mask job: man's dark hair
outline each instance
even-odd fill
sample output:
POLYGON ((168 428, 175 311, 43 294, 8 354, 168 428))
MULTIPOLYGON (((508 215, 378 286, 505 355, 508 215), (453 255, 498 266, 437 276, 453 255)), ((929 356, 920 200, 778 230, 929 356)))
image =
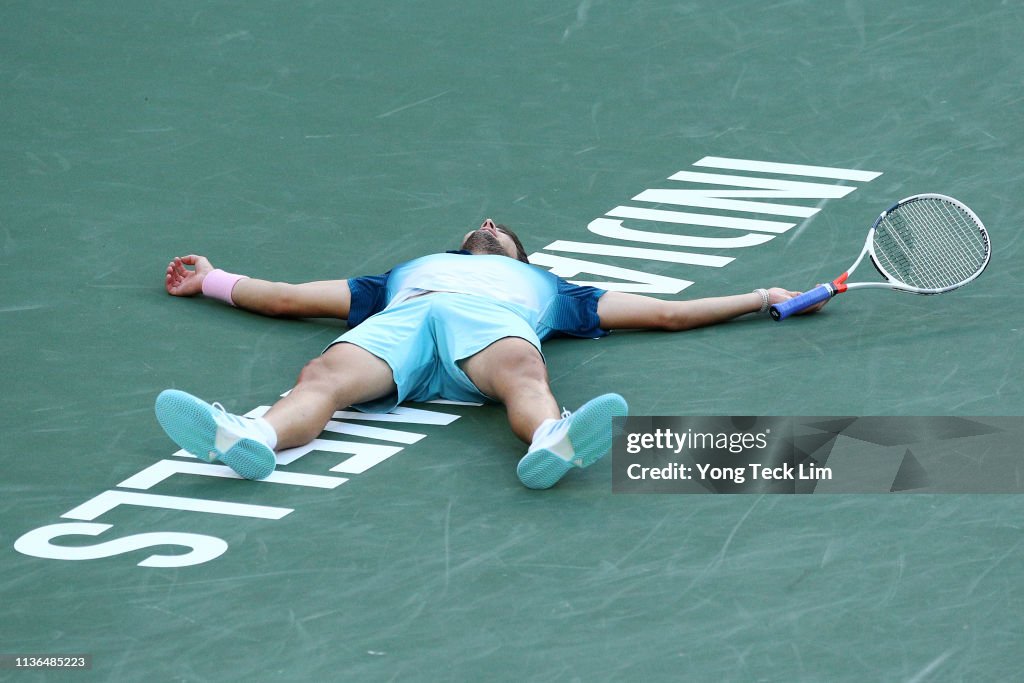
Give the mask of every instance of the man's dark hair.
POLYGON ((516 259, 525 263, 529 263, 528 257, 520 239, 519 238, 516 233, 503 224, 496 224, 496 228, 508 235, 512 240, 516 248, 516 259))

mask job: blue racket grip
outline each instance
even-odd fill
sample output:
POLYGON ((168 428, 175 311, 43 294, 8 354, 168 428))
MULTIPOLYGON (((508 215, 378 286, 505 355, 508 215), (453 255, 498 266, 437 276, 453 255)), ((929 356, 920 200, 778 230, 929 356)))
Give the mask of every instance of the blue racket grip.
POLYGON ((788 300, 771 306, 769 310, 771 316, 775 321, 780 321, 792 315, 800 312, 830 298, 837 293, 836 288, 830 284, 823 284, 788 300))

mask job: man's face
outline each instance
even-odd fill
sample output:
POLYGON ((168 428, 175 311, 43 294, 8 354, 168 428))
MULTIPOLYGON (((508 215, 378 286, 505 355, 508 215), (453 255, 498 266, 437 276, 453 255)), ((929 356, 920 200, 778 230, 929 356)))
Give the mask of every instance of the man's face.
POLYGON ((461 248, 474 254, 488 254, 508 256, 517 259, 517 248, 511 237, 505 232, 496 226, 490 218, 483 222, 480 228, 465 235, 461 248))

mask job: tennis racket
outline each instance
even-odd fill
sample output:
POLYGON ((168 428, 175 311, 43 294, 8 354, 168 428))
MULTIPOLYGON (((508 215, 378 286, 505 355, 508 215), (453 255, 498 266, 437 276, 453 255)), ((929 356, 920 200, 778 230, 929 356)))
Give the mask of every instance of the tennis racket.
POLYGON ((940 294, 960 287, 976 279, 986 268, 990 260, 991 248, 987 231, 975 213, 959 201, 941 194, 920 194, 903 199, 881 214, 870 229, 861 253, 849 269, 830 283, 820 285, 791 299, 769 307, 773 320, 779 321, 848 290, 872 288, 886 288, 920 294, 940 294), (847 283, 847 279, 861 263, 866 254, 886 281, 847 283))

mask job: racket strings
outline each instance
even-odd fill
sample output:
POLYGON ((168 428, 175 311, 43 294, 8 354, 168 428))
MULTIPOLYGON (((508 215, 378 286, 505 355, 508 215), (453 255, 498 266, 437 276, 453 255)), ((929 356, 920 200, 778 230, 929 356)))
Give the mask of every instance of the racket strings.
POLYGON ((899 224, 902 229, 893 230, 891 235, 898 246, 916 286, 935 288, 949 285, 967 278, 973 272, 959 256, 969 252, 969 246, 964 243, 959 232, 944 227, 960 218, 944 211, 947 207, 940 205, 936 208, 941 210, 938 216, 933 212, 923 211, 921 207, 909 205, 908 212, 913 219, 908 230, 905 220, 899 224))
POLYGON ((885 216, 876 228, 874 240, 874 253, 883 269, 895 278, 910 286, 923 289, 943 289, 952 287, 971 279, 987 261, 988 243, 981 228, 968 214, 952 203, 936 198, 929 198, 910 202, 898 207, 885 216))
POLYGON ((971 273, 960 260, 948 256, 958 253, 952 239, 944 232, 927 229, 923 224, 916 224, 912 230, 902 224, 884 234, 891 240, 887 245, 884 240, 880 241, 883 267, 908 285, 928 289, 944 288, 966 279, 971 273), (931 240, 925 242, 922 247, 922 240, 931 240))

